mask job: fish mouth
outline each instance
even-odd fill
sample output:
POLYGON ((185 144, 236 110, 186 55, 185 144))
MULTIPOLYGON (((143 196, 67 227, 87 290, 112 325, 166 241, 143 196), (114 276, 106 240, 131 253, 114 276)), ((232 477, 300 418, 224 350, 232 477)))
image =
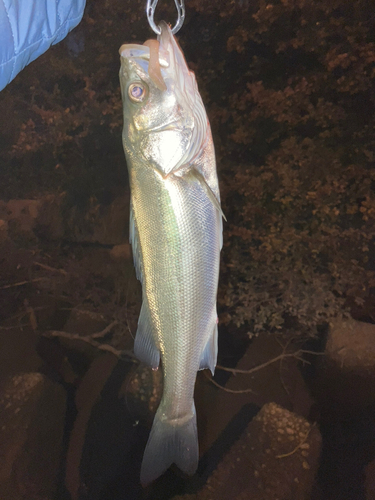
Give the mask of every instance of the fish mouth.
POLYGON ((121 57, 138 66, 142 71, 148 75, 157 88, 162 91, 164 91, 168 89, 161 71, 162 69, 166 70, 169 66, 169 53, 161 48, 158 40, 151 39, 145 42, 145 45, 129 44, 123 45, 120 49, 120 53, 121 57))
MULTIPOLYGON (((131 44, 123 44, 119 50, 120 56, 126 59, 130 59, 141 62, 142 61, 149 62, 150 58, 150 49, 147 45, 131 44)), ((169 61, 169 53, 160 46, 159 53, 159 63, 162 68, 168 68, 170 64, 169 61)))
POLYGON ((163 91, 167 90, 167 79, 176 80, 181 89, 185 89, 186 85, 185 78, 190 84, 191 76, 187 64, 181 49, 177 42, 174 38, 170 28, 163 20, 160 24, 161 34, 157 36, 157 40, 153 39, 147 40, 144 45, 136 44, 125 44, 120 47, 119 51, 121 58, 127 60, 130 65, 136 66, 146 75, 148 75, 151 80, 159 90, 163 91))

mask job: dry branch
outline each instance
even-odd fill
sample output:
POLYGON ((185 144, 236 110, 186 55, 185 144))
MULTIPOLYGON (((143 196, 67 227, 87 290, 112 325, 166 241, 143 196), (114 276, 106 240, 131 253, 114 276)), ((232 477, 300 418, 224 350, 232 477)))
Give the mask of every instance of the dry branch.
POLYGON ((108 344, 103 344, 95 340, 94 339, 103 337, 110 332, 110 331, 118 322, 113 320, 106 328, 99 332, 89 335, 84 336, 74 333, 70 333, 62 331, 52 330, 44 334, 44 336, 49 337, 65 338, 65 339, 82 341, 89 344, 94 347, 100 350, 112 353, 113 354, 120 359, 125 358, 132 361, 132 362, 136 362, 136 359, 132 351, 128 350, 119 350, 108 344))
POLYGON ((23 281, 11 284, 5 285, 1 287, 0 286, 0 290, 7 289, 14 287, 22 286, 28 284, 41 281, 43 280, 47 280, 49 278, 43 277, 39 277, 41 278, 35 278, 35 279, 23 281))
POLYGON ((301 354, 308 354, 321 355, 325 353, 318 353, 311 351, 301 350, 291 353, 282 353, 274 358, 271 359, 265 362, 250 369, 241 369, 225 367, 217 364, 216 368, 225 371, 230 372, 234 374, 250 374, 258 371, 278 361, 281 361, 288 357, 294 358, 300 361, 305 363, 309 363, 308 361, 301 357, 301 354))
MULTIPOLYGON (((234 374, 251 374, 263 369, 272 364, 279 361, 281 362, 287 358, 293 358, 304 363, 310 363, 300 355, 305 354, 323 355, 325 353, 317 353, 313 351, 306 350, 300 349, 294 352, 290 353, 286 353, 285 350, 287 347, 286 345, 282 353, 275 357, 265 362, 250 369, 241 369, 225 367, 217 364, 216 368, 234 374)), ((206 375, 209 380, 217 387, 227 392, 235 394, 252 393, 256 394, 250 388, 241 390, 232 390, 220 385, 212 378, 208 375, 206 375)), ((287 393, 288 392, 284 386, 287 393)))
POLYGON ((210 380, 212 384, 226 392, 234 394, 252 393, 256 395, 256 393, 251 389, 250 388, 241 390, 235 390, 229 389, 219 384, 207 373, 205 373, 205 376, 210 380))
POLYGON ((50 266, 34 261, 33 264, 38 266, 43 269, 51 272, 55 272, 65 275, 63 276, 67 276, 67 272, 63 269, 60 269, 54 268, 50 266))

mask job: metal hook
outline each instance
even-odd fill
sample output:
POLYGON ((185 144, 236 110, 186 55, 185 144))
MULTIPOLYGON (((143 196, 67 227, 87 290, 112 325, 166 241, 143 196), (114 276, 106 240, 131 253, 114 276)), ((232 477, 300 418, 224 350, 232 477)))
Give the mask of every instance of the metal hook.
MULTIPOLYGON (((147 18, 151 28, 158 35, 162 34, 160 27, 155 24, 154 19, 154 15, 158 0, 147 0, 147 4, 146 8, 147 18)), ((176 5, 177 13, 177 20, 175 25, 172 29, 172 34, 176 34, 182 26, 184 22, 185 16, 185 7, 184 0, 174 0, 176 5)))

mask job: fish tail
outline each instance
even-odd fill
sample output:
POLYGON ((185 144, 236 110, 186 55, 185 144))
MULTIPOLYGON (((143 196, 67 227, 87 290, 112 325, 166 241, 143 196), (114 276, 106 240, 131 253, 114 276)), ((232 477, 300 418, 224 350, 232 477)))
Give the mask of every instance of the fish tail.
POLYGON ((166 418, 164 413, 159 408, 155 416, 153 424, 145 450, 141 470, 141 484, 145 486, 155 480, 161 475, 174 463, 185 473, 192 476, 197 470, 199 455, 195 406, 193 402, 192 412, 188 416, 178 419, 171 420, 166 418))

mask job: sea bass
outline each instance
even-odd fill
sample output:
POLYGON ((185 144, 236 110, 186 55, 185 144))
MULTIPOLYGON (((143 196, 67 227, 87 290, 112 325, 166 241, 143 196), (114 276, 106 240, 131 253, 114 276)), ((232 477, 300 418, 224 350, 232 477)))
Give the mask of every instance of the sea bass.
POLYGON ((157 478, 173 463, 190 476, 196 472, 199 458, 195 407, 193 397, 197 370, 208 368, 214 373, 217 356, 217 321, 216 301, 219 271, 219 259, 222 242, 222 216, 213 142, 209 123, 197 86, 194 74, 188 68, 182 52, 169 27, 163 22, 158 40, 150 40, 144 45, 124 45, 120 48, 121 60, 120 79, 124 113, 123 144, 128 166, 131 194, 130 219, 130 237, 137 276, 142 284, 142 304, 134 346, 135 355, 156 370, 161 362, 163 373, 163 393, 144 454, 141 471, 141 481, 144 486, 157 478))

